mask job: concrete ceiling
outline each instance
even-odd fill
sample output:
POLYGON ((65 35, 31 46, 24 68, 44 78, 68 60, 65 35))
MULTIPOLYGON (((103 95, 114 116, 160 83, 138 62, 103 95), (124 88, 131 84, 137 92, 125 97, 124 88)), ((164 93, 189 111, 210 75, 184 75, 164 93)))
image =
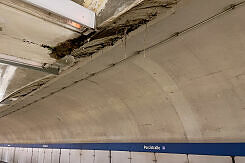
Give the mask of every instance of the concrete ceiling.
POLYGON ((148 24, 129 34, 125 42, 118 42, 115 46, 104 49, 91 57, 82 59, 79 64, 50 82, 35 93, 10 106, 2 108, 0 114, 0 142, 24 143, 85 142, 140 142, 144 141, 153 142, 229 142, 233 141, 238 142, 244 141, 245 133, 245 109, 245 80, 244 76, 245 26, 244 19, 245 9, 243 5, 211 21, 191 30, 186 29, 220 12, 236 1, 232 0, 184 0, 179 3, 176 11, 172 8, 148 24), (160 44, 144 52, 144 49, 173 35, 177 37, 164 44, 160 44), (187 32, 183 36, 175 33, 183 30, 187 32), (139 50, 143 53, 138 54, 139 50))
POLYGON ((23 8, 15 8, 16 3, 12 3, 8 2, 0 3, 0 25, 2 29, 0 33, 1 37, 0 53, 30 60, 40 63, 52 63, 56 61, 48 55, 50 52, 48 48, 43 47, 42 45, 46 45, 50 47, 54 47, 59 43, 71 38, 78 37, 79 34, 69 29, 65 28, 61 26, 45 20, 41 19, 41 18, 26 12, 21 9, 23 8))
POLYGON ((26 85, 38 79, 42 78, 47 75, 47 74, 43 72, 39 72, 32 70, 22 68, 18 68, 13 66, 2 64, 0 64, 0 101, 1 101, 6 97, 12 93, 26 85))
MULTIPOLYGON (((53 63, 57 61, 48 55, 51 53, 50 48, 54 47, 67 40, 75 38, 81 35, 77 31, 67 25, 65 21, 63 24, 57 20, 56 16, 50 13, 42 11, 20 1, 13 0, 9 0, 5 1, 0 1, 0 36, 1 41, 0 48, 0 54, 4 54, 34 61, 40 63, 53 63)), ((98 16, 97 21, 98 26, 112 17, 116 17, 118 13, 122 12, 133 3, 138 2, 135 0, 128 0, 119 4, 117 1, 111 0, 86 0, 84 1, 79 1, 79 5, 80 4, 96 12, 98 16)))
MULTIPOLYGON (((39 63, 48 63, 52 64, 58 61, 50 56, 51 51, 48 47, 54 47, 67 40, 75 38, 81 35, 78 30, 68 25, 60 18, 52 14, 29 5, 18 0, 0 0, 0 54, 8 55, 33 61, 39 63)), ((31 83, 36 80, 41 79, 48 74, 36 71, 20 68, 17 69, 13 67, 4 65, 1 65, 1 79, 5 84, 1 84, 1 88, 3 96, 0 100, 15 91, 31 83), (12 76, 5 73, 7 69, 15 69, 12 76)), ((99 25, 122 11, 134 2, 133 0, 129 0, 122 3, 116 3, 116 1, 110 0, 93 0, 95 1, 88 0, 78 2, 80 4, 96 12, 98 16, 98 25, 99 25), (117 11, 117 7, 121 7, 121 11, 117 11)))

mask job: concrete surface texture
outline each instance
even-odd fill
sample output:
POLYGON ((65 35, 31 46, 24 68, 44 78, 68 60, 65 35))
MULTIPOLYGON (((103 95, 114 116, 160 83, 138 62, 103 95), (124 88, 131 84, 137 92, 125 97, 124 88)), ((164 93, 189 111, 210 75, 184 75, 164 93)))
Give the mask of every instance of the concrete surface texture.
MULTIPOLYGON (((68 27, 69 21, 63 19, 51 13, 31 6, 27 4, 17 0, 0 0, 0 37, 0 54, 3 54, 23 58, 34 61, 40 63, 54 63, 56 60, 50 57, 51 49, 54 47, 67 40, 75 38, 81 35, 81 31, 73 29, 72 27, 68 27)), ((135 0, 128 0, 121 2, 110 0, 111 1, 103 0, 86 0, 81 2, 79 1, 75 1, 77 2, 85 7, 90 9, 97 13, 97 24, 98 26, 109 19, 117 17, 117 15, 125 10, 131 5, 137 1, 135 0)))
MULTIPOLYGON (((52 63, 56 61, 49 56, 50 51, 47 48, 41 47, 42 45, 55 46, 60 42, 64 41, 71 38, 78 36, 79 35, 75 32, 53 23, 42 19, 36 16, 33 11, 31 15, 28 11, 29 11, 24 4, 19 1, 11 0, 0 0, 0 54, 8 55, 26 59, 34 61, 40 63, 52 63)), ((0 66, 1 70, 0 77, 1 82, 0 89, 0 101, 7 96, 16 90, 38 79, 43 77, 47 74, 41 72, 20 68, 16 68, 12 66, 1 65, 0 66)))
POLYGON ((3 54, 10 55, 34 61, 41 63, 52 63, 55 61, 49 55, 50 51, 46 48, 41 47, 41 45, 56 46, 58 43, 74 37, 79 35, 78 34, 70 30, 52 23, 43 20, 37 17, 12 7, 6 5, 0 2, 0 26, 2 30, 0 32, 0 53, 3 54))
MULTIPOLYGON (((136 152, 118 151, 111 151, 85 150, 61 149, 54 149, 32 148, 19 148, 5 147, 0 149, 0 154, 1 160, 10 163, 51 163, 157 163, 205 163, 209 162, 216 163, 232 163, 232 158, 229 156, 209 156, 195 155, 175 154, 153 153, 136 152)), ((245 163, 241 160, 245 157, 235 157, 236 163, 245 163)))
POLYGON ((2 100, 13 92, 26 85, 34 81, 47 75, 47 74, 42 72, 38 72, 33 70, 21 68, 18 68, 10 65, 0 64, 0 101, 2 101, 2 100))
POLYGON ((1 84, 0 89, 0 101, 2 101, 3 100, 7 90, 8 86, 12 79, 15 73, 16 69, 16 67, 5 65, 6 66, 0 65, 1 67, 1 71, 0 71, 1 73, 0 84, 1 82, 0 86, 1 84))
POLYGON ((164 44, 159 45, 137 55, 137 52, 167 38, 171 35, 203 20, 221 11, 235 1, 231 0, 214 1, 210 0, 189 0, 182 3, 176 13, 166 18, 161 16, 154 22, 137 30, 129 35, 125 43, 119 43, 113 47, 105 49, 91 58, 87 58, 71 71, 58 77, 55 81, 50 83, 31 96, 27 97, 19 103, 4 109, 0 112, 0 141, 13 143, 64 142, 199 142, 217 142, 244 141, 245 135, 244 124, 245 104, 244 97, 245 93, 244 76, 245 24, 244 20, 245 8, 241 6, 219 17, 164 44))
MULTIPOLYGON (((55 47, 60 43, 72 38, 80 36, 79 34, 70 27, 64 21, 62 25, 62 19, 56 17, 52 14, 36 8, 20 1, 16 0, 0 0, 0 54, 3 54, 23 58, 34 61, 40 63, 52 63, 57 61, 50 57, 51 50, 46 47, 55 47)), ((8 84, 1 84, 1 96, 0 101, 7 96, 13 92, 34 81, 42 78, 47 74, 40 72, 21 68, 17 68, 15 72, 12 80, 6 79, 6 73, 4 77, 5 68, 7 66, 0 66, 4 68, 3 68, 0 80, 8 84)), ((106 16, 99 16, 98 21, 101 23, 112 16, 115 16, 113 12, 108 12, 114 8, 119 6, 113 6, 109 4, 114 4, 121 5, 114 2, 101 1, 93 0, 95 1, 87 0, 79 3, 80 4, 96 12, 100 15, 106 11, 104 9, 107 3, 106 16)), ((127 6, 125 0, 124 8, 128 7, 132 3, 127 3, 127 6)), ((7 75, 11 77, 11 74, 7 75)))

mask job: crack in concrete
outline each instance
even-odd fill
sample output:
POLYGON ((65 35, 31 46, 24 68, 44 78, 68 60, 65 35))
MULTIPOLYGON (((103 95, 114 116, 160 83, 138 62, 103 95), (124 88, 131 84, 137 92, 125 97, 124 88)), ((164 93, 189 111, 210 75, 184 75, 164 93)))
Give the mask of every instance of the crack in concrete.
MULTIPOLYGON (((5 34, 0 34, 1 35, 12 39, 20 41, 24 43, 35 45, 40 47, 43 48, 47 49, 51 51, 53 50, 53 47, 49 45, 37 43, 30 40, 28 40, 24 38, 20 38, 13 36, 5 34)), ((1 32, 1 28, 0 30, 1 32)))

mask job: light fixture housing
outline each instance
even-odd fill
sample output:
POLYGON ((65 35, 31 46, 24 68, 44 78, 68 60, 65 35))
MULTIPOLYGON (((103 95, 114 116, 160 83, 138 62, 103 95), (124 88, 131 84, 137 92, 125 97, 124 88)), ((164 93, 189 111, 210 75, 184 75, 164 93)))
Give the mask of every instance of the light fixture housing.
POLYGON ((76 27, 80 26, 78 24, 94 29, 96 24, 95 21, 95 12, 92 11, 70 0, 23 0, 23 1, 32 5, 39 8, 43 9, 52 13, 63 17, 69 20, 70 21, 70 25, 77 25, 74 27, 76 27))

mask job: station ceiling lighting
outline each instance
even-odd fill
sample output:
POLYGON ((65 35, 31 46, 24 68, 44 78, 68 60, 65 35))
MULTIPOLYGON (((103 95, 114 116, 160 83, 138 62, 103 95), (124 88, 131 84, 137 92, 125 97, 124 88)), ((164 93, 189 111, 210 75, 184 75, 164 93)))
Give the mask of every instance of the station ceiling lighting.
POLYGON ((44 64, 29 60, 23 58, 19 58, 17 57, 4 54, 1 54, 0 52, 0 63, 5 64, 6 64, 19 67, 27 68, 40 71, 46 72, 52 74, 58 75, 60 70, 60 67, 54 64, 53 65, 51 64, 44 63, 44 64))
POLYGON ((69 20, 71 25, 75 24, 77 28, 80 25, 95 29, 95 13, 92 11, 70 0, 23 0, 23 1, 39 8, 41 8, 48 11, 60 16, 61 16, 69 20))

